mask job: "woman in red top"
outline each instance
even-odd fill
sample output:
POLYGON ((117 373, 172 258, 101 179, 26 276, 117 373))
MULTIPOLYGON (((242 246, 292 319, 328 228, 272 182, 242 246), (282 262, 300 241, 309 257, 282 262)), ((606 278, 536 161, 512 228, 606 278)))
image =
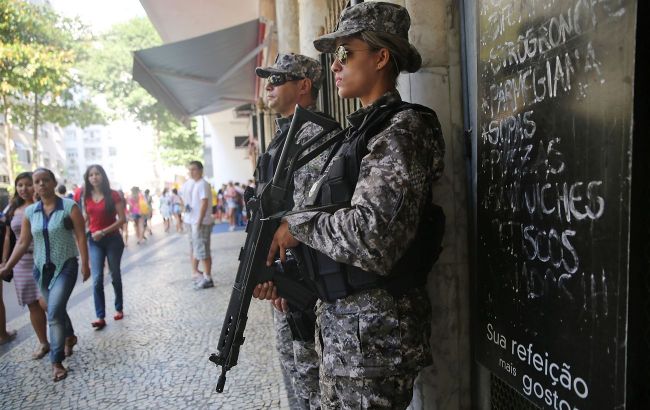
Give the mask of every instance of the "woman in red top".
POLYGON ((98 330, 105 328, 105 302, 103 280, 103 268, 107 259, 115 295, 115 320, 121 320, 123 316, 123 302, 121 272, 120 267, 124 244, 119 229, 126 221, 124 204, 118 192, 111 190, 109 180, 103 168, 96 164, 88 167, 84 175, 85 186, 81 194, 84 198, 81 202, 88 228, 87 232, 90 261, 94 292, 94 301, 97 319, 91 325, 98 330))

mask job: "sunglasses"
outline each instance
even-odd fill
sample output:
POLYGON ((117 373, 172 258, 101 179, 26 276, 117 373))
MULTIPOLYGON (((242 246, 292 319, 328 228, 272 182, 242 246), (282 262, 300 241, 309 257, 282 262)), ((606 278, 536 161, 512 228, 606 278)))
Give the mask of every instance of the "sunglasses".
POLYGON ((304 77, 297 76, 288 74, 274 74, 267 77, 267 83, 275 87, 275 86, 279 86, 284 84, 289 81, 294 81, 302 79, 304 79, 304 77))
POLYGON ((352 53, 350 52, 365 51, 369 51, 373 50, 370 48, 355 50, 351 50, 342 45, 340 45, 334 52, 333 54, 335 59, 338 60, 341 65, 346 65, 350 54, 352 53))

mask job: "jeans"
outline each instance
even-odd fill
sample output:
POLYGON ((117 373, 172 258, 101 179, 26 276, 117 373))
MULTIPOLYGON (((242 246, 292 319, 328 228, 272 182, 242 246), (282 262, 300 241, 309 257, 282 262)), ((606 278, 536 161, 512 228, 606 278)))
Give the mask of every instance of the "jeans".
POLYGON ((107 260, 110 273, 115 294, 115 311, 123 311, 123 299, 121 273, 121 259, 124 248, 124 244, 121 235, 117 234, 110 234, 97 241, 93 240, 89 235, 88 242, 90 265, 93 283, 93 290, 96 318, 103 319, 105 315, 104 275, 103 275, 105 260, 107 260))
MULTIPOLYGON (((70 319, 67 312, 67 303, 69 299, 76 282, 79 267, 77 257, 66 260, 60 273, 51 289, 48 289, 49 281, 45 280, 40 285, 40 291, 47 304, 47 317, 49 329, 50 345, 51 349, 49 354, 51 363, 62 363, 64 359, 64 344, 66 338, 74 335, 74 330, 70 319)), ((37 267, 34 267, 34 277, 38 284, 41 273, 37 267)))

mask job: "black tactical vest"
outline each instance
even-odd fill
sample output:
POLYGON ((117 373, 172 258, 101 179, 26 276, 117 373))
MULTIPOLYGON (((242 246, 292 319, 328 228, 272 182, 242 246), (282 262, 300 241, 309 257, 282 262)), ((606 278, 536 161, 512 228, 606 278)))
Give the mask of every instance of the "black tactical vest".
POLYGON ((287 118, 278 119, 278 126, 279 128, 274 139, 270 143, 266 151, 259 156, 254 176, 256 184, 256 192, 257 194, 261 193, 265 185, 271 181, 273 177, 276 168, 290 127, 291 117, 287 118))
MULTIPOLYGON (((394 296, 398 296, 413 288, 425 285, 427 277, 441 250, 442 237, 444 233, 445 217, 441 208, 430 201, 424 207, 416 235, 411 246, 396 264, 388 276, 366 271, 354 266, 337 262, 317 250, 303 245, 300 253, 302 257, 300 263, 306 265, 306 270, 316 284, 320 298, 332 302, 364 289, 381 288, 388 290, 394 296)), ((361 161, 368 153, 367 145, 371 137, 387 127, 390 120, 395 114, 404 110, 411 109, 432 115, 439 130, 440 129, 435 112, 424 106, 404 102, 400 102, 376 110, 368 115, 358 128, 349 127, 347 138, 340 143, 338 150, 333 150, 328 161, 332 164, 321 176, 314 186, 307 201, 308 205, 319 206, 339 205, 343 207, 349 206, 359 176, 361 161)), ((426 197, 432 197, 430 191, 426 197)))

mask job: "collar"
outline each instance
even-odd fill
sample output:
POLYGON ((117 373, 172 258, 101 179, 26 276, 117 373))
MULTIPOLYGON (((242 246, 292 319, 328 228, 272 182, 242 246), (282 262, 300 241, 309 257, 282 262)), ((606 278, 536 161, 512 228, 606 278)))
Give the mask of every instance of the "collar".
POLYGON ((372 113, 381 108, 398 103, 402 101, 400 94, 397 90, 392 90, 385 93, 371 104, 356 111, 350 114, 346 117, 350 125, 355 128, 359 128, 367 116, 372 113))
MULTIPOLYGON (((57 196, 54 210, 51 212, 53 213, 59 210, 64 210, 63 203, 63 199, 57 196)), ((35 208, 35 212, 43 212, 43 202, 39 200, 36 204, 35 208)))
MULTIPOLYGON (((277 135, 278 135, 285 132, 289 129, 291 122, 293 118, 293 114, 289 115, 291 116, 285 117, 280 117, 275 119, 277 129, 276 134, 277 135)), ((311 105, 303 108, 310 111, 315 111, 316 109, 316 105, 311 105)))
POLYGON ((277 129, 276 134, 277 135, 281 134, 288 131, 289 128, 292 120, 293 119, 293 115, 291 115, 287 117, 280 117, 275 120, 277 129))

